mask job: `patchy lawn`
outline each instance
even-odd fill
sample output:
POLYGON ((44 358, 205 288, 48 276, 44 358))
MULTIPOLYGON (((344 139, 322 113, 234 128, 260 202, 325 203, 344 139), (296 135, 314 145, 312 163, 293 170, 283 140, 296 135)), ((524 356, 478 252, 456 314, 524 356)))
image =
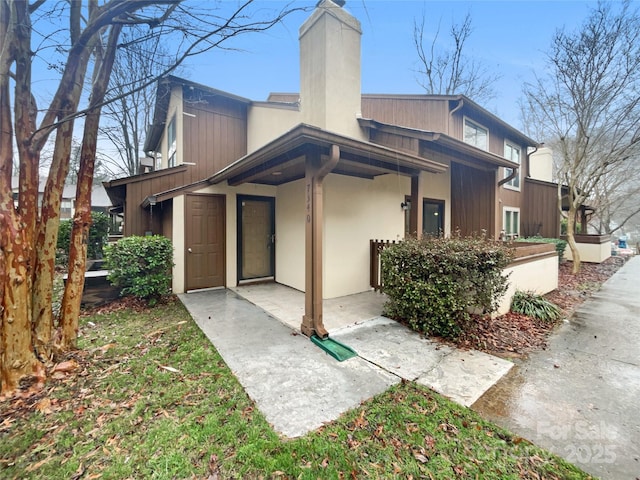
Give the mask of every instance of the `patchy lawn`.
POLYGON ((411 382, 403 383, 370 400, 330 424, 299 439, 283 440, 271 429, 208 340, 203 335, 179 302, 174 300, 150 310, 135 304, 117 304, 84 317, 81 322, 80 350, 65 359, 44 391, 32 396, 0 403, 0 478, 68 479, 127 478, 191 478, 212 479, 235 478, 381 478, 586 479, 591 477, 557 457, 481 419, 477 414, 411 382))

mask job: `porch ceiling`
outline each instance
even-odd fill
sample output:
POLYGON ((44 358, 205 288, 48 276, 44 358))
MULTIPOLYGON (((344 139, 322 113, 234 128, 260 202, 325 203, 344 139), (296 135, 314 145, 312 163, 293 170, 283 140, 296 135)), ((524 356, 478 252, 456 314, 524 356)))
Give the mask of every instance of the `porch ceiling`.
POLYGON ((382 146, 343 136, 304 124, 301 124, 280 137, 256 151, 240 159, 208 179, 213 185, 227 180, 230 186, 245 183, 254 183, 278 185, 305 177, 305 156, 316 149, 323 156, 328 156, 332 144, 340 147, 340 160, 332 173, 368 178, 390 173, 412 176, 424 171, 439 173, 446 171, 448 167, 441 163, 382 146))

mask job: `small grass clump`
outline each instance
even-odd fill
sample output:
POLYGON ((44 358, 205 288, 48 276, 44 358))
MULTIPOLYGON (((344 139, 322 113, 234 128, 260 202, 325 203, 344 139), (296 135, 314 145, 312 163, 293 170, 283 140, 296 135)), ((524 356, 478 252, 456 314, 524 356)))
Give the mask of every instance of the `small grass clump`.
POLYGON ((562 316, 562 312, 560 308, 542 296, 532 292, 516 291, 512 299, 511 310, 513 312, 518 313, 550 323, 559 320, 562 316))
POLYGON ((179 302, 174 300, 150 309, 121 309, 82 318, 78 350, 65 360, 78 364, 73 372, 54 376, 45 389, 34 396, 0 402, 0 477, 9 479, 92 478, 96 479, 147 478, 169 479, 178 478, 428 478, 439 479, 462 478, 504 479, 537 478, 590 479, 588 475, 554 455, 481 419, 478 415, 413 382, 404 382, 365 402, 333 422, 298 439, 281 439, 266 421, 217 352, 179 302))

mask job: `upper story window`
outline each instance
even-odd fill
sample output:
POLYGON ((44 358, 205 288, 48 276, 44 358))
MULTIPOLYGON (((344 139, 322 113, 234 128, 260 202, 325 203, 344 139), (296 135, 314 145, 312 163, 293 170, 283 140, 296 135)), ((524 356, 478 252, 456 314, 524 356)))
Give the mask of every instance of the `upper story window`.
MULTIPOLYGON (((516 146, 510 143, 505 142, 504 153, 504 157, 509 160, 519 165, 521 164, 520 155, 520 149, 516 146)), ((510 187, 519 190, 520 188, 520 169, 515 177, 505 184, 506 187, 510 187)), ((513 173, 513 169, 509 168, 505 168, 505 179, 513 173)))
POLYGON ((480 125, 466 118, 464 120, 464 142, 475 146, 483 150, 488 150, 488 130, 480 125))
POLYGON ((176 135, 176 119, 175 114, 169 124, 167 128, 167 149, 168 167, 174 167, 176 164, 176 152, 177 148, 176 135))

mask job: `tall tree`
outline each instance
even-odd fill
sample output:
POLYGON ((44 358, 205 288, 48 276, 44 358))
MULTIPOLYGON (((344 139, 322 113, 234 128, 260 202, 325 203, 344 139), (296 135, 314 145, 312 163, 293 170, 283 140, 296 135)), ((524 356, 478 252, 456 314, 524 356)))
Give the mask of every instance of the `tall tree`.
POLYGON ((140 88, 144 84, 148 84, 148 78, 157 78, 173 61, 170 54, 159 37, 147 37, 139 31, 141 27, 127 31, 123 32, 119 46, 119 54, 113 69, 108 96, 115 101, 105 104, 104 120, 100 130, 102 136, 107 138, 114 148, 105 158, 103 163, 112 177, 133 175, 137 174, 146 129, 151 123, 155 97, 155 84, 140 88))
POLYGON ((547 76, 538 77, 535 82, 526 84, 524 90, 527 106, 532 119, 543 131, 543 138, 553 146, 560 159, 558 173, 559 183, 568 186, 568 241, 574 259, 573 268, 574 274, 580 270, 580 258, 574 236, 577 211, 608 176, 624 169, 640 157, 640 18, 637 11, 628 0, 620 3, 598 3, 577 32, 558 30, 553 37, 547 57, 547 76))
POLYGON ((97 136, 101 110, 108 98, 113 101, 151 85, 157 78, 150 77, 115 96, 108 96, 108 87, 122 32, 137 26, 140 40, 151 37, 161 38, 176 47, 162 74, 166 74, 188 57, 213 48, 237 35, 266 30, 293 10, 273 11, 251 8, 252 0, 237 3, 207 2, 185 5, 179 0, 70 0, 63 2, 0 0, 0 365, 1 394, 10 395, 27 385, 43 383, 46 375, 45 368, 55 352, 74 348, 86 259, 85 242, 90 220, 90 195, 95 164, 97 136), (75 121, 79 116, 84 119, 78 174, 76 207, 71 244, 69 280, 66 285, 60 319, 53 318, 52 306, 54 259, 63 186, 69 171, 75 121), (34 64, 45 61, 56 78, 57 88, 44 109, 39 109, 35 93, 40 91, 33 79, 34 64), (49 141, 54 145, 41 209, 38 204, 38 183, 43 149, 49 141), (11 178, 14 161, 19 165, 18 204, 14 205, 11 178), (86 86, 89 94, 86 101, 82 91, 86 86), (31 20, 39 23, 35 29, 31 20))
POLYGON ((419 63, 418 71, 419 75, 418 82, 428 94, 442 94, 449 95, 462 94, 479 103, 489 101, 495 97, 494 83, 501 77, 479 61, 467 56, 465 51, 467 43, 473 31, 471 16, 468 12, 461 24, 452 23, 449 30, 449 48, 442 47, 440 38, 440 23, 430 40, 425 32, 427 14, 423 13, 422 18, 414 21, 413 41, 418 55, 419 63))

